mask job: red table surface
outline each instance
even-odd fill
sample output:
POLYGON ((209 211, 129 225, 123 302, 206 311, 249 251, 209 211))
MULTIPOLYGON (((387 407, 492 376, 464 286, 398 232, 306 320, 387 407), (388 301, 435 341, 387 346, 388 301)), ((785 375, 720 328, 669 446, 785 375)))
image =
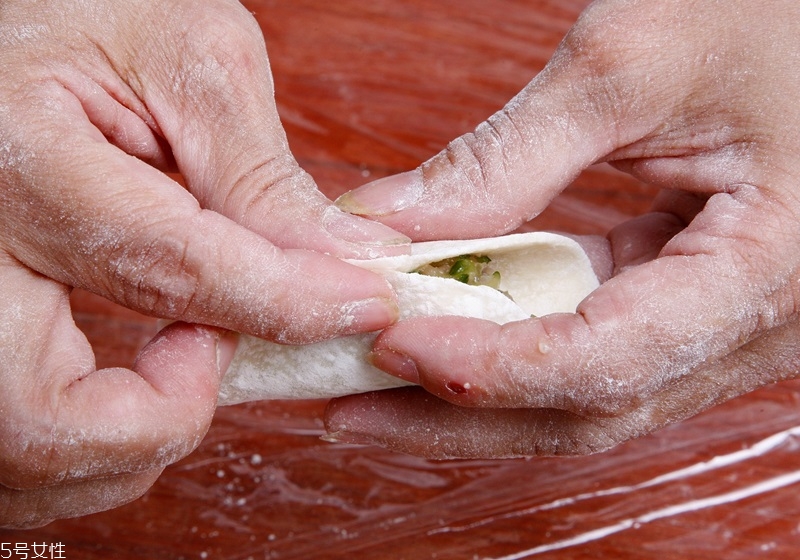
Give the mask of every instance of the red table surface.
MULTIPOLYGON (((410 559, 548 559, 797 558, 800 547, 800 383, 790 382, 756 391, 669 428, 596 456, 515 460, 430 461, 371 448, 321 442, 323 401, 252 403, 219 409, 206 439, 194 453, 168 469, 144 497, 122 508, 77 519, 59 521, 34 531, 0 531, 0 544, 59 544, 68 559, 316 559, 329 558, 410 559)), ((331 198, 370 179, 413 168, 497 110, 540 70, 587 2, 580 0, 416 0, 359 2, 352 0, 256 0, 245 2, 264 29, 274 74, 279 108, 295 156, 331 198)), ((602 234, 618 222, 647 210, 655 191, 601 164, 585 172, 530 226, 535 228, 602 234)), ((136 353, 156 330, 155 321, 78 291, 73 297, 76 321, 95 346, 100 367, 131 364, 136 353)))

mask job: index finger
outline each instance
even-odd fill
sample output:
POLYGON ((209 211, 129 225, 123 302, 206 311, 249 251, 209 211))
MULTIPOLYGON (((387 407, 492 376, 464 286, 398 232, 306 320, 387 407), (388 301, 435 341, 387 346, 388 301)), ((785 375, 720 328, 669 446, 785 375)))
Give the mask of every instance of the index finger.
MULTIPOLYGON (((139 160, 126 155, 112 145, 91 137, 82 118, 61 115, 32 143, 27 144, 25 172, 9 174, 9 195, 0 211, 6 230, 0 234, 1 241, 13 256, 32 269, 65 284, 84 288, 147 315, 217 326, 276 341, 302 343, 384 327, 393 321, 397 309, 391 288, 383 278, 332 257, 303 250, 282 250, 258 234, 213 211, 201 209, 197 201, 172 179, 139 160)), ((75 102, 63 90, 52 95, 70 109, 75 102)))

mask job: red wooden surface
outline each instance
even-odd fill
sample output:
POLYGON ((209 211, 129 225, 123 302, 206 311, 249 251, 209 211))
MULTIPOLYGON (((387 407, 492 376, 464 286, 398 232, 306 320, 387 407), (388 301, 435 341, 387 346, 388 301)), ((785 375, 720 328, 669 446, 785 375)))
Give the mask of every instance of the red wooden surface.
MULTIPOLYGON (((727 403, 686 422, 596 456, 568 459, 433 462, 376 449, 322 443, 321 402, 264 402, 220 409, 205 441, 195 453, 167 469, 148 495, 123 508, 78 519, 60 521, 32 532, 0 531, 0 543, 61 543, 67 559, 147 558, 294 559, 350 558, 389 559, 654 558, 796 558, 800 544, 800 405, 800 383, 772 386, 727 403)), ((372 178, 412 168, 498 109, 542 67, 586 2, 578 0, 371 0, 253 0, 245 3, 256 15, 267 37, 280 109, 295 155, 331 198, 372 178)), ((535 223, 535 227, 596 234, 647 208, 654 191, 606 167, 598 166, 585 173, 535 223)), ((74 294, 76 320, 95 345, 99 367, 130 364, 137 351, 155 331, 155 322, 84 293, 74 294)))

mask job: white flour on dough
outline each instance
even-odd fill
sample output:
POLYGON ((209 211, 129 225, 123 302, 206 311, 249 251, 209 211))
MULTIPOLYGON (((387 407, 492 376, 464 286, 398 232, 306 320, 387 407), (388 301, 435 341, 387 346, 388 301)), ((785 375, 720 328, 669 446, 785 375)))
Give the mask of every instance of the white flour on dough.
MULTIPOLYGON (((381 273, 392 284, 397 294, 401 317, 455 315, 479 318, 504 323, 557 312, 573 312, 577 306, 599 284, 588 258, 579 245, 572 239, 551 233, 533 232, 486 239, 426 242, 413 244, 411 255, 348 262, 381 273), (409 273, 424 265, 465 254, 485 255, 491 258, 492 267, 501 272, 500 289, 512 298, 490 287, 468 285, 453 279, 432 277, 409 273)), ((226 405, 255 400, 325 398, 401 386, 407 383, 373 368, 365 360, 376 334, 372 333, 351 336, 303 346, 280 345, 242 334, 235 356, 221 384, 218 404, 226 405)))

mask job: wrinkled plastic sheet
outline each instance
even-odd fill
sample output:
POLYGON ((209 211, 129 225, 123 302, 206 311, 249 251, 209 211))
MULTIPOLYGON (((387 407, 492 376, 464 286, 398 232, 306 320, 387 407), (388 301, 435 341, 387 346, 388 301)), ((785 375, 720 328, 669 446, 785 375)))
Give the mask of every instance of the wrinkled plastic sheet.
POLYGON ((290 415, 264 422, 264 440, 242 441, 235 436, 238 422, 250 423, 261 408, 230 411, 226 424, 214 433, 201 452, 168 472, 163 482, 202 504, 217 504, 200 515, 219 533, 240 535, 236 551, 216 546, 213 533, 204 534, 210 553, 227 558, 375 558, 488 558, 508 560, 526 558, 657 558, 666 554, 722 558, 789 557, 800 543, 800 409, 797 401, 799 384, 786 384, 741 399, 687 422, 598 456, 500 461, 430 461, 357 446, 324 444, 316 438, 323 433, 317 420, 290 415), (306 440, 303 448, 265 445, 282 439, 306 440), (197 483, 189 473, 199 473, 202 480, 217 478, 213 483, 197 483))
POLYGON ((529 558, 793 558, 800 540, 800 383, 791 382, 761 390, 721 406, 688 421, 596 456, 487 461, 430 461, 373 448, 322 442, 321 402, 278 402, 241 405, 220 410, 212 430, 197 452, 167 469, 148 495, 128 506, 81 519, 62 521, 32 532, 0 532, 0 542, 21 538, 63 542, 76 558, 221 558, 229 559, 388 558, 486 559, 505 560, 529 558))

